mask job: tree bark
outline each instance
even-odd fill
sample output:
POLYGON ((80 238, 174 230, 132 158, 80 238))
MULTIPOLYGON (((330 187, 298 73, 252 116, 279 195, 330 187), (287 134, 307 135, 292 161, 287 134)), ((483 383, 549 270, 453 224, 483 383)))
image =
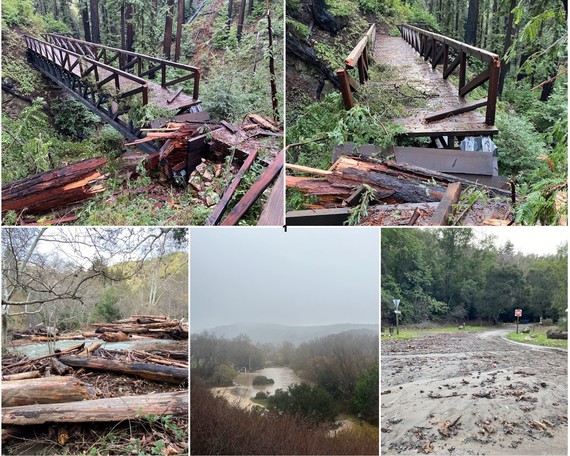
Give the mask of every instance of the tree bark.
POLYGON ((91 19, 92 37, 93 42, 100 43, 100 32, 99 9, 99 0, 90 0, 91 19))
POLYGON ((145 415, 165 415, 184 416, 188 415, 188 391, 178 391, 174 392, 93 400, 50 405, 33 405, 2 408, 2 425, 36 425, 51 422, 69 423, 92 422, 116 422, 128 419, 140 418, 145 415))
POLYGON ((171 57, 172 34, 173 28, 173 16, 174 0, 167 0, 168 9, 165 22, 164 38, 163 42, 164 46, 164 54, 166 59, 170 59, 171 57))
POLYGON ((479 17, 479 0, 469 0, 469 4, 468 15, 466 24, 465 37, 464 39, 465 43, 475 45, 477 38, 477 33, 479 17))
POLYGON ((237 28, 237 39, 240 43, 242 34, 245 17, 245 11, 246 1, 248 0, 241 0, 240 4, 238 21, 237 28))
POLYGON ((174 61, 178 62, 180 58, 181 52, 181 47, 182 27, 184 20, 184 0, 178 0, 177 19, 177 28, 175 40, 175 48, 174 61))
POLYGON ((84 7, 81 11, 84 34, 84 36, 86 41, 91 42, 91 34, 88 7, 86 3, 84 7))
POLYGON ((125 19, 126 25, 126 50, 130 51, 134 51, 134 26, 133 22, 134 14, 134 7, 132 3, 128 3, 126 9, 125 19))
POLYGON ((8 381, 3 381, 1 386, 2 396, 2 407, 11 407, 28 405, 33 404, 47 404, 80 401, 87 399, 95 399, 96 395, 94 389, 88 386, 83 385, 77 378, 69 376, 62 377, 58 376, 8 381))
MULTIPOLYGON (((516 5, 516 0, 511 0, 509 9, 509 13, 507 17, 506 26, 506 30, 503 48, 503 56, 507 53, 512 44, 513 22, 513 15, 512 11, 516 5)), ((510 68, 510 63, 506 61, 503 61, 502 64, 499 77, 498 93, 500 97, 503 92, 505 80, 507 74, 510 68)))
POLYGON ((58 359, 64 364, 74 367, 81 367, 98 371, 111 372, 140 377, 155 381, 179 384, 188 380, 188 370, 180 368, 167 366, 159 366, 154 364, 144 363, 135 363, 127 364, 115 361, 103 359, 95 359, 91 357, 77 356, 62 356, 58 359))

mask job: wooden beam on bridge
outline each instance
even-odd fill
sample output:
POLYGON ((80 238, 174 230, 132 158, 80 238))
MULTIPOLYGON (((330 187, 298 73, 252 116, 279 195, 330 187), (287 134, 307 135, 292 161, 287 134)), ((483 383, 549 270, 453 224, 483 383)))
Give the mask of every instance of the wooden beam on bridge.
POLYGON ((471 102, 464 105, 439 111, 428 115, 424 117, 427 122, 431 122, 449 117, 454 116, 461 113, 468 112, 487 105, 487 98, 471 102))
POLYGON ((457 182, 448 185, 444 195, 439 204, 430 221, 430 225, 435 226, 443 226, 449 224, 449 217, 452 213, 453 205, 458 203, 461 192, 461 183, 457 182))

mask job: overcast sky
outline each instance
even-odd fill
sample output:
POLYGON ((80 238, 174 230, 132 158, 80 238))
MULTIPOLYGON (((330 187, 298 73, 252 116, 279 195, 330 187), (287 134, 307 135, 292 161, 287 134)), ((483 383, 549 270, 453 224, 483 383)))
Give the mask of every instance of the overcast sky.
POLYGON ((495 245, 502 247, 509 239, 515 247, 515 250, 520 253, 527 254, 547 255, 556 253, 558 246, 568 241, 570 234, 568 227, 480 227, 475 229, 476 235, 479 239, 483 234, 491 234, 497 237, 495 245))
POLYGON ((288 325, 322 325, 338 323, 378 323, 379 291, 379 241, 377 229, 355 228, 301 228, 289 227, 286 233, 282 228, 192 229, 190 242, 191 248, 191 323, 193 332, 221 325, 244 322, 274 323, 288 325))

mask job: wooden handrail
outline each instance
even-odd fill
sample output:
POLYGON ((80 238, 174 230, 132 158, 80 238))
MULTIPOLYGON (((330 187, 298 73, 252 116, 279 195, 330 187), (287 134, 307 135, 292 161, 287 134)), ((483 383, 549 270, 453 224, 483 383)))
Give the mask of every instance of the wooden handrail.
MULTIPOLYGON (((107 62, 106 54, 107 50, 116 53, 119 57, 120 66, 123 70, 129 63, 136 62, 128 67, 136 67, 138 76, 141 76, 143 73, 148 74, 148 70, 143 69, 142 61, 153 62, 155 67, 165 73, 166 67, 171 67, 187 71, 191 74, 171 81, 166 80, 164 73, 161 78, 161 86, 165 88, 171 85, 190 79, 194 78, 194 84, 192 98, 198 99, 200 72, 198 68, 176 62, 133 52, 96 43, 92 43, 54 33, 43 34, 46 40, 58 42, 65 42, 71 47, 82 46, 85 51, 90 53, 92 57, 98 60, 102 57, 107 62), (124 58, 130 56, 136 58, 131 60, 124 58)), ((117 56, 111 58, 108 63, 117 59, 117 56)))
POLYGON ((458 66, 459 68, 459 84, 458 93, 460 97, 464 97, 476 88, 488 81, 488 88, 485 123, 490 126, 494 125, 496 110, 496 101, 498 94, 498 85, 501 62, 499 56, 493 53, 423 29, 403 23, 399 28, 403 39, 411 45, 426 61, 430 61, 432 68, 436 68, 438 64, 443 64, 443 78, 447 79, 458 66), (487 64, 487 68, 475 76, 471 81, 467 81, 467 72, 468 56, 476 58, 487 64), (450 62, 451 50, 455 51, 455 58, 450 62))

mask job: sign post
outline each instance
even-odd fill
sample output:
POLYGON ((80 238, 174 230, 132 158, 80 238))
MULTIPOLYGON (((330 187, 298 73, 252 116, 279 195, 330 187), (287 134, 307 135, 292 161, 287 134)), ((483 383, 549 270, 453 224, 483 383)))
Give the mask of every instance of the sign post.
POLYGON ((522 315, 522 309, 515 309, 516 325, 516 332, 518 335, 518 331, 519 319, 522 315))
POLYGON ((394 299, 393 302, 395 306, 396 322, 396 334, 399 335, 399 316, 401 313, 398 309, 400 303, 400 299, 394 299))

